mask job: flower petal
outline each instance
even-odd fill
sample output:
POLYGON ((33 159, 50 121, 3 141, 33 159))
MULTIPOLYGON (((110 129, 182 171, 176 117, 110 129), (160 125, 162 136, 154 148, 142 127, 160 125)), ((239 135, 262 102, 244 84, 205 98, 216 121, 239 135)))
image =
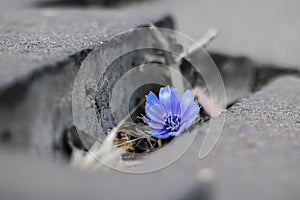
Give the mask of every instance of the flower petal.
POLYGON ((150 105, 148 106, 152 106, 156 104, 159 104, 160 102, 156 95, 155 95, 151 90, 147 96, 146 94, 146 102, 150 105))
POLYGON ((163 123, 164 121, 164 117, 166 114, 166 112, 163 106, 159 104, 156 104, 152 106, 148 111, 146 109, 146 114, 151 121, 154 121, 158 123, 163 123))
POLYGON ((156 95, 155 95, 151 90, 147 96, 146 94, 146 112, 148 109, 148 113, 150 108, 150 107, 156 104, 160 104, 160 102, 156 95))
POLYGON ((171 134, 167 133, 165 134, 153 136, 156 138, 161 139, 165 139, 171 136, 169 135, 171 134))
POLYGON ((180 129, 174 132, 173 132, 168 133, 172 136, 177 136, 181 134, 186 128, 183 126, 182 126, 179 128, 180 129))
POLYGON ((171 89, 168 85, 167 87, 164 87, 160 89, 159 94, 159 99, 161 103, 165 108, 167 112, 167 113, 171 113, 172 112, 171 107, 171 96, 172 94, 171 89))
POLYGON ((146 131, 149 133, 153 135, 153 137, 157 138, 162 139, 168 138, 170 135, 168 131, 164 130, 163 130, 153 129, 155 130, 146 131))
POLYGON ((171 106, 172 114, 176 115, 180 115, 181 111, 180 106, 180 100, 177 90, 176 90, 172 88, 171 91, 171 106))
POLYGON ((167 132, 163 129, 154 129, 147 131, 147 132, 155 136, 156 135, 164 134, 167 132))
POLYGON ((181 118, 181 124, 186 124, 187 128, 192 124, 198 115, 200 110, 200 109, 199 105, 195 102, 191 102, 193 103, 190 103, 188 107, 186 109, 181 118))
POLYGON ((182 96, 180 101, 181 115, 182 117, 183 115, 186 111, 189 105, 193 102, 195 97, 194 93, 189 90, 187 90, 182 96))
POLYGON ((167 112, 168 113, 179 114, 180 112, 180 102, 178 94, 176 90, 172 88, 169 87, 171 86, 167 86, 165 87, 160 89, 159 95, 159 99, 161 103, 165 108, 167 112))
POLYGON ((164 127, 163 123, 159 123, 151 120, 147 118, 144 118, 144 120, 148 125, 154 129, 162 129, 164 127))

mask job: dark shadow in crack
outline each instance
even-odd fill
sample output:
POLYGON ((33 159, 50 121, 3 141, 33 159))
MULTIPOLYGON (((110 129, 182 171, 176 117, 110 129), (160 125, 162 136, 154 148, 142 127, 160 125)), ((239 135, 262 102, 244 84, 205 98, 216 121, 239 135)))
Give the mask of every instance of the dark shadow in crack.
POLYGON ((271 81, 277 77, 289 75, 293 76, 300 77, 300 70, 284 67, 278 65, 266 64, 260 64, 251 59, 247 57, 241 56, 233 56, 215 52, 209 52, 209 53, 219 69, 224 80, 226 86, 226 82, 234 81, 233 80, 242 76, 244 78, 251 75, 254 79, 251 92, 255 92, 255 91, 259 90, 271 81), (247 68, 254 70, 255 74, 244 73, 247 68), (225 66, 231 63, 229 66, 225 66), (237 71, 242 73, 236 73, 237 71))
POLYGON ((220 72, 225 86, 228 105, 226 107, 230 107, 236 103, 239 99, 248 97, 253 93, 259 90, 273 80, 279 77, 289 75, 293 76, 300 77, 300 71, 296 69, 289 68, 268 64, 260 64, 251 59, 247 57, 241 56, 232 56, 220 53, 210 52, 210 54, 217 66, 220 72))

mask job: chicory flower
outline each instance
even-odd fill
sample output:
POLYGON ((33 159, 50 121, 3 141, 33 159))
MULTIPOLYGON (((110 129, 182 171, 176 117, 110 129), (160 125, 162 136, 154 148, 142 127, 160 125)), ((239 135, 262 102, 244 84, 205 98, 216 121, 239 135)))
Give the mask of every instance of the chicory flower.
POLYGON ((191 126, 195 120, 199 113, 200 108, 198 104, 194 100, 195 96, 194 93, 188 90, 183 94, 181 98, 179 97, 178 93, 175 89, 168 87, 161 88, 159 92, 159 99, 152 91, 146 97, 146 116, 143 120, 153 129, 148 132, 157 138, 163 139, 167 138, 171 136, 176 136, 180 135, 183 131, 191 126))

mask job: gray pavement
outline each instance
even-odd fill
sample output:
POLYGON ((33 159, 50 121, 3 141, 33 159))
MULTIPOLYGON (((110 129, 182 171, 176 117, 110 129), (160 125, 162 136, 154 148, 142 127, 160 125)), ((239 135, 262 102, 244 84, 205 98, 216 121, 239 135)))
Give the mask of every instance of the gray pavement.
POLYGON ((134 27, 144 24, 149 21, 155 21, 164 17, 157 13, 152 13, 145 11, 129 12, 112 11, 101 9, 88 9, 90 10, 72 9, 63 10, 57 9, 25 9, 2 13, 0 20, 0 77, 0 86, 3 87, 7 84, 21 78, 27 78, 35 72, 40 71, 47 67, 52 69, 57 63, 67 61, 69 57, 83 51, 90 50, 116 34, 134 27))
POLYGON ((235 105, 227 111, 226 122, 222 134, 218 143, 207 159, 200 161, 213 168, 219 181, 221 199, 298 199, 300 195, 299 189, 300 185, 299 179, 300 171, 299 167, 300 159, 299 155, 300 145, 300 125, 299 121, 300 117, 300 80, 293 77, 283 77, 272 82, 260 91, 256 93, 248 99, 243 100, 235 105))
POLYGON ((300 41, 300 25, 299 16, 300 2, 297 0, 270 0, 250 1, 228 0, 230 1, 214 0, 209 1, 201 0, 167 0, 163 1, 146 1, 144 4, 136 7, 145 7, 149 9, 153 7, 157 10, 168 10, 174 15, 178 25, 178 30, 190 36, 195 39, 199 39, 209 27, 217 27, 220 33, 215 41, 209 46, 209 50, 221 52, 225 52, 232 55, 241 55, 249 57, 263 63, 269 63, 279 65, 283 67, 288 67, 299 68, 300 59, 299 55, 300 49, 299 45, 300 41))
MULTIPOLYGON (((37 7, 34 0, 13 0, 0 3, 0 107, 1 149, 0 164, 0 197, 7 199, 39 199, 43 198, 72 199, 90 197, 97 200, 102 196, 118 199, 133 199, 140 195, 145 199, 186 199, 189 194, 198 199, 204 198, 202 193, 194 192, 193 187, 200 191, 201 187, 196 177, 197 173, 206 167, 216 176, 212 184, 215 188, 216 199, 299 199, 300 129, 300 84, 299 73, 295 72, 295 76, 281 76, 286 73, 278 73, 277 77, 270 82, 264 82, 254 94, 249 94, 231 107, 226 112, 226 120, 221 137, 212 152, 203 160, 198 160, 198 152, 208 126, 207 122, 203 124, 195 141, 189 150, 171 166, 152 174, 132 175, 111 173, 89 174, 64 168, 57 163, 48 163, 61 149, 59 143, 62 134, 72 125, 71 94, 74 78, 82 61, 94 47, 101 47, 102 42, 110 42, 114 35, 130 28, 145 24, 149 20, 163 22, 166 27, 173 27, 171 19, 160 14, 170 10, 178 24, 178 30, 197 39, 211 26, 217 26, 220 31, 218 38, 209 46, 209 50, 236 56, 242 55, 253 59, 253 67, 258 68, 272 67, 279 70, 292 69, 299 70, 300 32, 299 12, 300 4, 297 0, 277 1, 268 0, 243 2, 234 0, 226 1, 182 1, 178 0, 152 1, 109 8, 89 4, 83 8, 70 6, 53 8, 47 7, 37 7), (41 155, 37 161, 31 157, 29 149, 41 155), (52 152, 54 156, 44 156, 43 151, 52 152), (19 155, 13 155, 10 151, 17 151, 19 155), (132 189, 138 187, 138 193, 132 189)), ((270 81, 271 70, 263 75, 270 81)), ((229 56, 224 56, 225 60, 235 59, 229 56)))
POLYGON ((16 0, 3 4, 3 11, 0 15, 0 130, 0 141, 5 141, 4 136, 12 146, 34 152, 45 153, 49 156, 58 149, 62 150, 62 135, 73 125, 72 110, 72 90, 75 77, 82 61, 93 48, 106 44, 111 49, 117 48, 117 42, 110 42, 115 35, 127 30, 142 26, 151 21, 158 25, 173 28, 173 20, 165 13, 144 10, 135 12, 106 9, 92 8, 88 9, 70 8, 61 9, 41 8, 35 6, 35 0, 23 2, 16 0))
POLYGON ((207 124, 201 127, 194 143, 184 155, 172 165, 156 172, 136 175, 119 173, 111 171, 90 174, 57 165, 36 159, 28 159, 28 156, 15 155, 8 152, 0 157, 1 164, 0 173, 4 181, 0 182, 0 190, 5 199, 51 199, 76 199, 81 198, 96 199, 103 197, 114 199, 131 199, 141 195, 145 199, 153 199, 153 195, 160 199, 205 199, 205 192, 209 193, 213 191, 214 199, 270 199, 275 200, 299 198, 299 162, 300 138, 298 133, 300 129, 299 116, 299 92, 299 79, 292 77, 283 77, 271 83, 248 99, 243 100, 231 108, 226 113, 226 122, 221 137, 212 152, 203 160, 198 160, 198 153, 205 133, 207 129, 207 124), (201 179, 208 179, 208 187, 203 194, 203 184, 201 179), (28 179, 32 180, 30 184, 23 183, 28 179), (23 170, 18 169, 21 164, 23 170), (280 107, 279 113, 275 110, 280 107), (200 171, 202 176, 198 177, 200 171), (265 100, 269 102, 267 106, 265 100))

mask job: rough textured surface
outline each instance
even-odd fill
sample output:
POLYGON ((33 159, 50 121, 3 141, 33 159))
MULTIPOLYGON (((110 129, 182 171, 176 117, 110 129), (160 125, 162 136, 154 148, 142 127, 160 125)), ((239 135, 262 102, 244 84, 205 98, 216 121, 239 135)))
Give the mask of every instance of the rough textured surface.
POLYGON ((43 10, 28 10, 2 14, 0 21, 0 75, 0 86, 4 88, 4 85, 25 77, 42 70, 46 68, 51 68, 59 62, 66 61, 68 57, 84 50, 88 50, 100 44, 113 35, 146 23, 149 21, 158 19, 162 17, 158 14, 144 12, 122 12, 110 11, 95 9, 91 9, 87 11, 78 9, 64 10, 53 10, 45 9, 43 10))
POLYGON ((299 165, 300 161, 299 153, 300 147, 300 95, 300 80, 293 77, 283 77, 276 80, 246 100, 243 100, 228 110, 226 117, 226 122, 220 140, 210 155, 205 159, 199 162, 214 169, 218 180, 221 193, 219 199, 298 199, 300 195, 298 188, 300 187, 299 179, 300 171, 299 165))
MULTIPOLYGON (((93 48, 97 46, 101 48, 101 44, 108 43, 109 49, 117 48, 117 43, 110 41, 115 35, 127 30, 142 26, 151 21, 160 26, 172 28, 173 22, 169 15, 147 11, 127 12, 120 12, 116 10, 92 9, 36 9, 24 6, 21 10, 9 8, 1 13, 0 22, 0 143, 8 144, 17 149, 26 150, 43 155, 61 155, 63 136, 73 124, 72 111, 72 94, 74 79, 82 61, 93 48), (57 150, 61 152, 56 154, 57 150)), ((28 1, 26 6, 31 5, 34 1, 28 1)), ((12 4, 18 5, 18 1, 12 1, 12 4)))
MULTIPOLYGON (((207 166, 216 177, 215 182, 217 199, 273 199, 299 199, 299 182, 300 120, 299 77, 282 77, 264 87, 272 72, 267 70, 258 76, 265 77, 259 91, 248 99, 243 99, 227 111, 226 122, 220 139, 213 151, 204 160, 198 160, 198 154, 207 126, 202 126, 198 136, 192 147, 175 164, 151 174, 131 175, 110 173, 88 174, 84 172, 72 171, 57 164, 36 161, 27 154, 12 155, 10 151, 33 149, 43 155, 43 151, 49 152, 60 148, 61 135, 72 125, 71 94, 72 83, 81 62, 93 47, 101 46, 101 42, 107 40, 116 33, 142 24, 149 20, 146 10, 150 12, 167 8, 173 12, 179 23, 179 30, 197 39, 209 26, 218 26, 221 33, 209 49, 236 55, 252 56, 256 61, 272 63, 275 68, 288 68, 299 69, 299 2, 294 0, 282 1, 272 1, 268 0, 245 2, 241 4, 237 0, 200 2, 195 0, 186 1, 170 0, 161 2, 155 1, 148 2, 143 5, 126 6, 116 9, 84 8, 58 8, 36 7, 36 0, 7 0, 1 5, 0 30, 0 85, 1 93, 0 104, 1 114, 0 118, 1 126, 0 139, 1 143, 0 166, 0 196, 4 199, 72 199, 81 198, 134 199, 142 197, 146 199, 185 199, 192 194, 192 199, 201 199, 205 194, 194 192, 193 188, 200 192, 203 188, 196 179, 197 172, 207 166), (4 144, 15 144, 10 148, 4 144)), ((152 13, 150 19, 156 20, 162 17, 152 13)), ((239 81, 230 87, 238 89, 239 81)), ((228 76, 228 84, 232 76, 228 76)), ((170 18, 166 23, 170 25, 170 18)))
MULTIPOLYGON (((279 0, 270 0, 241 2, 237 0, 224 1, 220 0, 206 1, 190 0, 186 1, 176 0, 156 1, 151 0, 136 4, 124 4, 117 9, 109 9, 115 11, 131 12, 134 10, 169 11, 175 16, 178 23, 178 30, 198 40, 206 30, 211 27, 218 27, 220 33, 216 40, 210 45, 209 50, 228 53, 234 55, 240 55, 249 56, 261 62, 271 63, 277 65, 285 67, 299 68, 300 59, 298 55, 299 50, 299 34, 300 30, 299 13, 300 3, 296 0, 281 1, 279 0)), ((40 0, 15 0, 2 3, 6 6, 1 6, 0 10, 4 12, 14 9, 32 8, 40 0)), ((96 8, 100 6, 89 2, 84 8, 96 8)), ((62 8, 77 7, 73 3, 65 6, 57 6, 62 8)), ((54 2, 52 6, 56 1, 49 0, 44 2, 54 2)), ((42 8, 52 8, 51 6, 45 6, 42 8)))
POLYGON ((0 181, 1 194, 8 199, 38 199, 42 197, 50 199, 56 198, 63 199, 71 199, 81 197, 97 200, 100 196, 111 199, 131 199, 141 195, 146 199, 153 199, 153 195, 160 199, 187 199, 188 195, 192 199, 204 199, 205 194, 200 191, 207 186, 197 179, 199 171, 204 172, 203 167, 210 168, 208 172, 213 174, 216 178, 206 190, 213 189, 216 199, 250 199, 270 199, 275 200, 299 198, 299 162, 300 138, 299 131, 300 127, 299 120, 300 99, 296 94, 300 92, 298 87, 300 80, 293 77, 285 77, 274 81, 265 88, 252 96, 231 108, 227 113, 226 121, 222 135, 214 150, 203 160, 198 160, 197 155, 207 126, 202 127, 197 138, 190 149, 176 162, 168 167, 150 174, 134 175, 110 172, 90 175, 82 172, 63 169, 50 163, 38 162, 35 158, 29 162, 22 157, 14 155, 0 157, 1 163, 0 169, 1 177, 7 181, 0 181), (32 184, 24 184, 24 179, 30 179, 32 184), (18 165, 23 165, 24 169, 20 171, 18 165), (269 104, 265 105, 264 100, 268 100, 269 104), (269 116, 270 109, 273 114, 269 116), (278 112, 273 112, 278 107, 278 112), (45 186, 44 180, 48 180, 45 186), (256 111, 251 110, 254 106, 256 111), (139 188, 138 191, 132 188, 139 188), (16 190, 11 190, 12 186, 16 190))
POLYGON ((234 55, 242 55, 254 58, 257 61, 270 63, 287 67, 299 68, 300 58, 299 59, 300 46, 299 48, 300 39, 299 35, 300 29, 299 13, 300 3, 298 0, 289 0, 285 1, 279 0, 267 0, 242 2, 238 0, 231 0, 227 1, 217 0, 208 1, 190 0, 186 1, 178 0, 169 0, 165 1, 159 1, 147 2, 139 6, 149 9, 152 7, 159 9, 168 9, 176 17, 178 24, 178 30, 198 40, 206 30, 211 27, 217 27, 220 33, 215 41, 209 46, 209 50, 228 53, 234 55))

